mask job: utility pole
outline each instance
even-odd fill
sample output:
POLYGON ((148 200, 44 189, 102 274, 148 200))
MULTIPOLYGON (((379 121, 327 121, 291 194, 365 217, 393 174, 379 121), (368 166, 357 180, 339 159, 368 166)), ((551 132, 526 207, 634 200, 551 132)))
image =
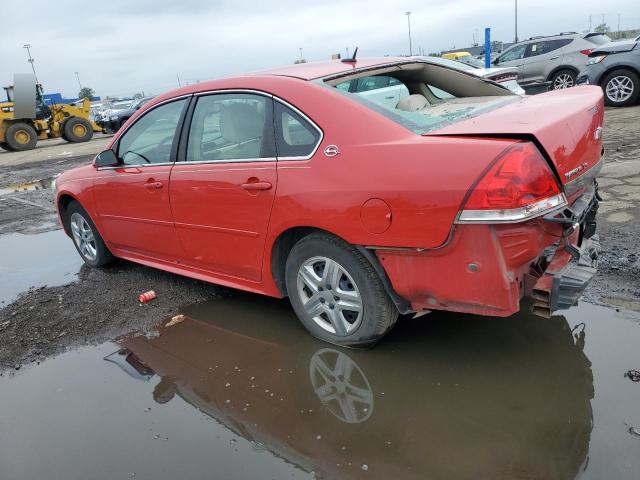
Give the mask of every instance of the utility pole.
POLYGON ((409 56, 412 56, 412 47, 411 30, 410 17, 411 13, 412 12, 408 11, 404 13, 407 17, 408 26, 409 46, 409 56))
POLYGON ((621 34, 620 27, 620 21, 621 15, 622 14, 618 13, 617 31, 617 39, 620 39, 621 34))
POLYGON ((300 52, 300 61, 302 62, 304 60, 303 55, 303 48, 301 47, 299 48, 300 52))
POLYGON ((28 62, 31 64, 32 70, 36 79, 36 84, 38 84, 39 83, 37 77, 37 76, 34 65, 34 60, 31 55, 30 50, 31 46, 32 45, 27 43, 22 46, 27 50, 28 54, 28 62))
POLYGON ((75 74, 80 89, 81 91, 83 87, 82 87, 79 76, 79 72, 76 71, 75 74))
POLYGON ((590 13, 589 18, 589 32, 593 31, 592 30, 592 16, 590 13))
POLYGON ((517 0, 515 0, 515 43, 518 43, 518 4, 517 0))
POLYGON ((181 83, 180 81, 179 74, 176 74, 178 85, 178 87, 181 87, 181 83))

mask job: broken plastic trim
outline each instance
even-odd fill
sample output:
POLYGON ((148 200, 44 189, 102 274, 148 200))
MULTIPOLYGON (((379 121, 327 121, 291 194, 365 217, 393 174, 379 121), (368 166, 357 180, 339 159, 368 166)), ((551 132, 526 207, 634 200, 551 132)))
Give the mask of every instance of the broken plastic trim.
POLYGON ((567 201, 565 195, 561 193, 523 207, 512 209, 482 210, 462 210, 459 214, 455 222, 457 224, 467 224, 480 223, 484 224, 507 223, 522 222, 548 213, 559 208, 567 206, 567 201))

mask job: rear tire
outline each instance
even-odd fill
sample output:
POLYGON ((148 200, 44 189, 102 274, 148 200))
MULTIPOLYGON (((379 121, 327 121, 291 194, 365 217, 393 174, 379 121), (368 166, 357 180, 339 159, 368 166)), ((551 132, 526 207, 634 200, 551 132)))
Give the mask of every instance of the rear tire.
POLYGON ((567 69, 561 69, 554 74, 551 78, 552 85, 551 88, 555 90, 570 88, 576 85, 576 81, 577 75, 573 70, 567 69))
POLYGON ((78 202, 73 201, 68 206, 65 213, 65 224, 67 232, 69 233, 78 252, 86 264, 95 268, 101 267, 107 264, 113 260, 113 256, 108 249, 93 222, 88 214, 78 202))
POLYGON ((70 142, 75 143, 86 142, 92 139, 93 133, 93 128, 88 120, 78 117, 72 117, 65 120, 63 127, 63 138, 70 142))
POLYGON ((331 235, 324 233, 314 233, 304 238, 294 245, 287 259, 285 273, 285 280, 288 296, 298 317, 310 333, 319 339, 342 346, 369 346, 375 344, 393 327, 398 317, 398 311, 388 295, 381 280, 371 264, 355 247, 331 235))
POLYGON ((626 69, 617 69, 608 74, 602 82, 602 87, 604 92, 605 104, 609 106, 622 107, 630 106, 636 103, 640 94, 640 81, 638 75, 633 71, 626 69))
POLYGON ((5 135, 5 141, 10 150, 19 151, 24 151, 34 149, 37 143, 37 134, 35 130, 31 125, 21 122, 11 124, 6 130, 5 135))

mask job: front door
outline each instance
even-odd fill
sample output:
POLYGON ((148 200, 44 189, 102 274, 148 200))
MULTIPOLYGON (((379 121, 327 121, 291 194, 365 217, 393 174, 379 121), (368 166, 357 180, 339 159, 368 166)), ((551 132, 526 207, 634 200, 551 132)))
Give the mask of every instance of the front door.
POLYGON ((184 255, 173 224, 169 199, 169 181, 177 144, 179 126, 189 99, 180 99, 151 109, 137 120, 121 137, 114 148, 120 161, 120 166, 101 169, 95 177, 94 186, 94 195, 102 233, 108 244, 118 248, 159 259, 173 260, 184 255))
POLYGON ((186 146, 181 144, 179 159, 172 172, 170 191, 174 222, 186 254, 186 262, 192 266, 225 275, 256 281, 261 279, 263 251, 268 224, 277 184, 277 175, 273 119, 273 100, 267 95, 238 92, 202 95, 198 98, 190 120, 185 125, 186 146))
POLYGON ((517 45, 509 49, 500 55, 494 65, 500 67, 518 67, 518 81, 529 81, 529 79, 525 76, 524 59, 528 44, 523 45, 517 45))

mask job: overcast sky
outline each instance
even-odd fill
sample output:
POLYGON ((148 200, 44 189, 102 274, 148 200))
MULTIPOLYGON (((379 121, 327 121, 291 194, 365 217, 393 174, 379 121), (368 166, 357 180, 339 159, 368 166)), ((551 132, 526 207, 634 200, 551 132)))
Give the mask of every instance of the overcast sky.
MULTIPOLYGON (((12 84, 13 73, 31 72, 23 44, 30 43, 38 77, 46 92, 61 92, 71 98, 79 91, 74 72, 79 72, 81 85, 93 87, 98 95, 130 95, 143 89, 146 94, 157 94, 177 86, 176 74, 185 82, 193 82, 291 63, 300 56, 300 46, 309 61, 329 59, 331 54, 359 45, 359 56, 408 54, 407 19, 403 12, 410 11, 414 54, 421 46, 427 53, 470 45, 475 32, 482 42, 485 27, 491 27, 493 40, 513 41, 514 34, 514 0, 421 0, 417 1, 335 0, 314 1, 182 0, 112 0, 97 2, 34 0, 2 1, 0 39, 0 85, 12 84)), ((519 0, 519 38, 569 31, 582 31, 588 28, 591 13, 594 26, 601 22, 603 13, 608 24, 616 30, 619 13, 622 29, 640 28, 640 0, 519 0)))

